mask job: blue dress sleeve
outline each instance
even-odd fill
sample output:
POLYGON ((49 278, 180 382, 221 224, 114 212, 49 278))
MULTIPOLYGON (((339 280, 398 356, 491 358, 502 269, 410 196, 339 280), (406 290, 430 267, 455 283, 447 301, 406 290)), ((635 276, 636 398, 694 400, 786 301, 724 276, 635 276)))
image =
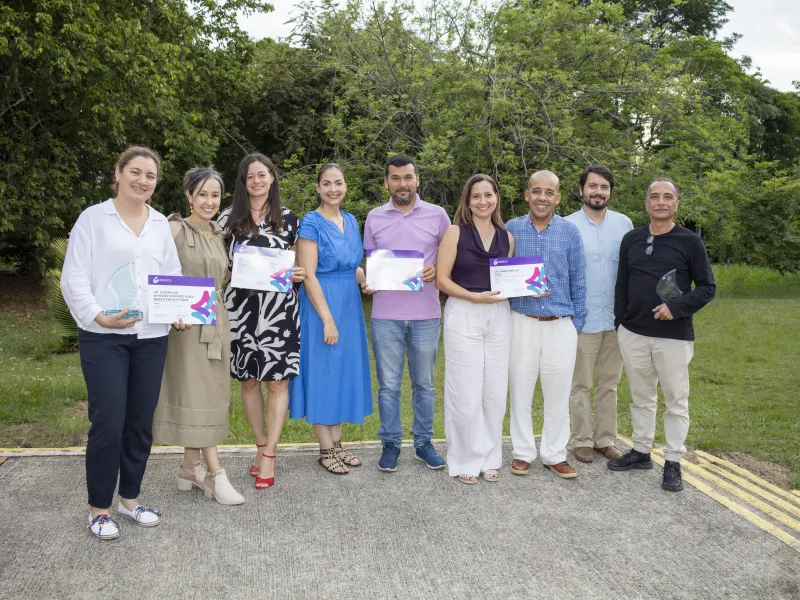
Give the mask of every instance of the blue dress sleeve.
POLYGON ((300 223, 299 232, 299 237, 319 243, 319 223, 317 219, 317 213, 313 211, 305 215, 300 223))

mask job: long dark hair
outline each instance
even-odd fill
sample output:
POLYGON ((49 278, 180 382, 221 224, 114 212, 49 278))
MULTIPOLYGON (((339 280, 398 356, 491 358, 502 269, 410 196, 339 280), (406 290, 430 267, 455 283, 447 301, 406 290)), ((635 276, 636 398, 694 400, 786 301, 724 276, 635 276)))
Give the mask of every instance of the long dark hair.
POLYGON ((253 153, 244 157, 239 165, 234 190, 230 217, 225 230, 226 237, 233 235, 241 235, 252 238, 258 235, 258 229, 251 216, 250 204, 246 180, 249 166, 255 162, 265 165, 273 178, 266 202, 268 207, 265 217, 265 222, 274 234, 280 234, 283 229, 283 206, 281 202, 276 168, 270 159, 259 153, 253 153))
POLYGON ((497 204, 491 216, 491 222, 500 229, 505 230, 501 215, 499 188, 496 182, 491 176, 483 174, 474 174, 469 178, 462 191, 453 219, 453 224, 458 225, 465 224, 474 225, 472 213, 470 206, 470 199, 472 188, 475 184, 484 181, 489 183, 497 197, 497 204))

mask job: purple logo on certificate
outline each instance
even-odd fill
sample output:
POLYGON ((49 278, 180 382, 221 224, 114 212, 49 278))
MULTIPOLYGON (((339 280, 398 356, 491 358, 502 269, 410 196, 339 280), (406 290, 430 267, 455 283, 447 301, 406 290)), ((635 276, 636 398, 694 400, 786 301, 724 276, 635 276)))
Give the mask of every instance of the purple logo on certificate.
POLYGON ((547 280, 543 273, 543 271, 537 264, 531 277, 525 280, 528 289, 539 295, 546 293, 548 289, 547 280))

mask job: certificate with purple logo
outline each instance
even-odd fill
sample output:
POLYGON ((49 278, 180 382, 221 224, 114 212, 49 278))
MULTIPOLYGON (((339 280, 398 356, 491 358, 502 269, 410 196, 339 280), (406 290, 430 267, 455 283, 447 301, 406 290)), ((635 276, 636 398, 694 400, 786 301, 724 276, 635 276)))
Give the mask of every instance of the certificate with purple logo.
POLYGON ((410 291, 417 292, 423 289, 422 273, 424 266, 424 255, 421 251, 407 250, 397 250, 379 249, 367 251, 366 272, 366 282, 368 287, 377 290, 402 291, 410 291))
POLYGON ((287 293, 292 289, 292 280, 295 261, 295 251, 267 248, 242 244, 235 244, 233 256, 232 275, 230 285, 237 288, 287 293))
POLYGON ((149 323, 171 324, 181 319, 186 323, 205 325, 216 325, 216 291, 214 278, 148 275, 148 319, 149 323))
POLYGON ((539 256, 517 256, 505 258, 495 258, 489 260, 491 288, 492 292, 500 292, 501 296, 509 298, 511 297, 532 296, 536 297, 544 295, 549 289, 543 269, 543 258, 539 256))

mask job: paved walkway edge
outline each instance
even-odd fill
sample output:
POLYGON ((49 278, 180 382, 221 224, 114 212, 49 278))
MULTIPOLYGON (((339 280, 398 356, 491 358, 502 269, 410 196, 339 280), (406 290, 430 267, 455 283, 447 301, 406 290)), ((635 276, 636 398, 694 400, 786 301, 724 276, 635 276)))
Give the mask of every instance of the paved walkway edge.
MULTIPOLYGON (((800 554, 800 496, 777 487, 752 473, 728 461, 698 450, 694 462, 685 459, 681 463, 684 482, 694 487, 730 510, 784 543, 800 554)), ((659 466, 664 466, 664 455, 661 448, 652 450, 652 458, 659 466)), ((620 437, 619 440, 632 447, 632 440, 620 437)))

